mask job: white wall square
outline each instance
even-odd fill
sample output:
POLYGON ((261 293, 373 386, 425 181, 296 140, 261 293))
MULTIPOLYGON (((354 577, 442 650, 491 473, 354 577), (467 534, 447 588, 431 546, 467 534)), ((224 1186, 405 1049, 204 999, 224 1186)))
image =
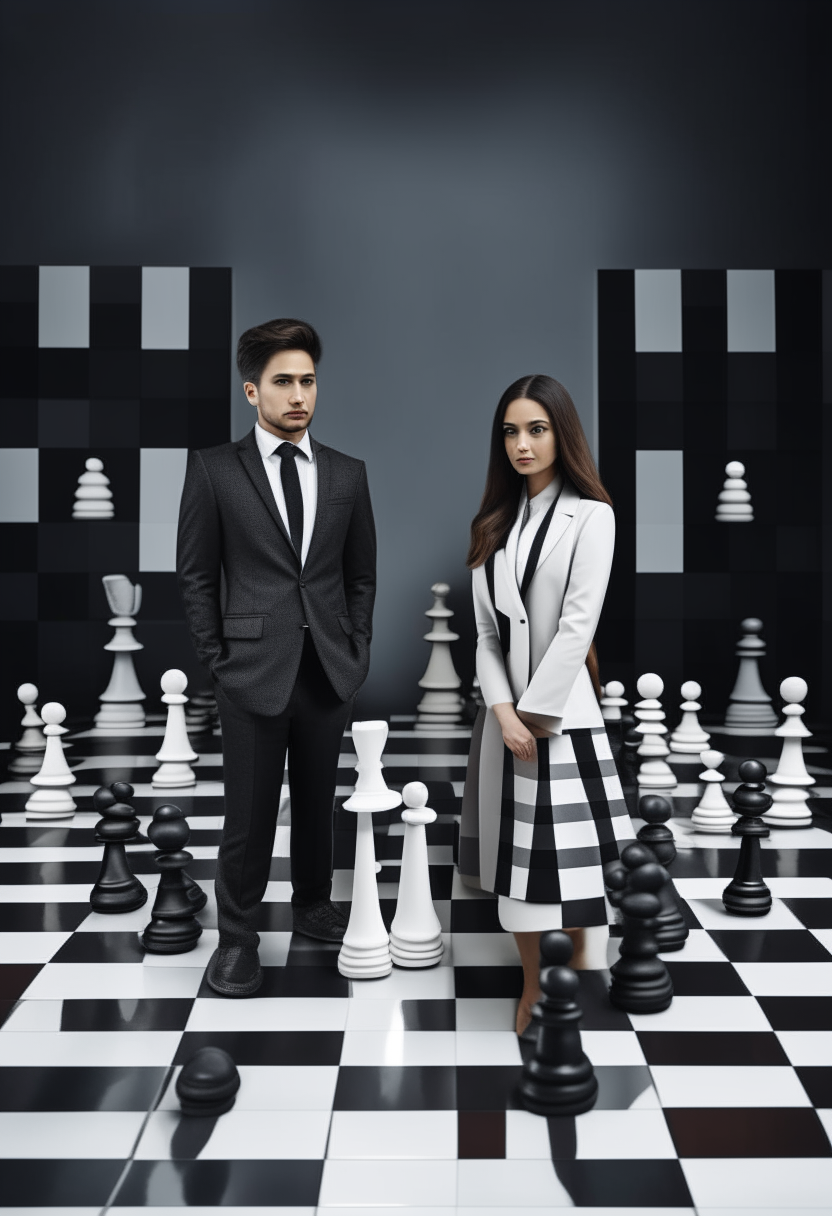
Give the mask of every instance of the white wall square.
POLYGON ((38 522, 39 512, 39 471, 38 448, 10 448, 0 450, 0 523, 15 523, 38 522))
POLYGON ((38 343, 40 348, 89 348, 89 314, 90 294, 88 266, 40 266, 39 271, 39 332, 38 343))
POLYGON ((656 352, 663 353, 682 352, 682 312, 681 270, 635 270, 635 352, 656 352))
POLYGON ((189 349, 189 267, 142 267, 141 349, 189 349))
POLYGON ((187 449, 141 448, 140 458, 139 571, 174 571, 176 567, 176 537, 180 502, 187 462, 187 449))
POLYGON ((727 352, 774 352, 776 348, 775 303, 775 275, 773 270, 727 270, 727 352))

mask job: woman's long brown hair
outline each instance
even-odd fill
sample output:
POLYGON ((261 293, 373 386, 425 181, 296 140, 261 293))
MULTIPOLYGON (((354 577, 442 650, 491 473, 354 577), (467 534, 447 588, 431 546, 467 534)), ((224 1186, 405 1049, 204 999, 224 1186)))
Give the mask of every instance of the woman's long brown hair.
MULTIPOLYGON (((471 569, 481 565, 506 542, 517 513, 524 477, 513 468, 506 453, 503 432, 503 420, 509 405, 517 399, 530 399, 541 405, 549 417, 555 437, 558 468, 566 480, 570 481, 583 497, 607 503, 612 507, 612 501, 599 476, 576 409, 568 390, 554 378, 539 374, 520 378, 511 384, 501 396, 493 419, 487 477, 480 508, 471 525, 471 541, 466 565, 471 569)), ((596 694, 600 700, 600 686, 596 648, 593 640, 586 661, 596 694)))

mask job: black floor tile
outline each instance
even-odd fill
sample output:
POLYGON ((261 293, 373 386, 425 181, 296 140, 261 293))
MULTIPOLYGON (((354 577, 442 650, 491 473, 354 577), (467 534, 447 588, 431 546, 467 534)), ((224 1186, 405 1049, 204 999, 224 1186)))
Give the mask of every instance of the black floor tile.
POLYGON ((762 1066, 789 1066, 790 1062, 774 1032, 709 1032, 680 1032, 638 1031, 637 1035, 648 1064, 653 1065, 701 1066, 735 1065, 762 1066))
MULTIPOLYGON (((784 898, 783 902, 808 929, 822 928, 832 928, 832 898, 784 898)), ((830 869, 827 874, 832 873, 830 869)))
POLYGON ((832 1027, 832 997, 794 996, 757 996, 757 1001, 774 1030, 788 1030, 805 1031, 828 1030, 832 1027))
POLYGON ((206 1046, 220 1047, 229 1053, 237 1066, 248 1065, 272 1066, 281 1065, 308 1066, 338 1065, 340 1059, 344 1032, 336 1031, 191 1031, 183 1034, 173 1063, 182 1065, 199 1049, 206 1046))
POLYGON ((73 934, 55 954, 50 962, 57 963, 141 963, 146 955, 138 935, 135 931, 116 931, 86 932, 73 934))
POLYGON ((832 1067, 814 1067, 806 1066, 795 1069, 814 1107, 826 1109, 832 1108, 832 1067))
MULTIPOLYGON (((254 999, 266 997, 349 997, 349 983, 336 969, 316 967, 270 967, 263 967, 263 982, 254 999)), ((203 978, 198 994, 198 998, 204 998, 224 1000, 229 999, 214 992, 203 978)))
POLYGON ((519 997, 523 988, 523 976, 521 966, 483 966, 454 966, 455 996, 472 998, 499 997, 519 997))
POLYGON ((4 1068, 2 1074, 3 1083, 0 1087, 0 1111, 146 1111, 155 1103, 167 1075, 167 1068, 157 1067, 99 1066, 64 1066, 59 1068, 22 1066, 4 1068))
POLYGON ((459 1110, 458 1115, 458 1159, 504 1159, 506 1154, 506 1126, 505 1111, 467 1111, 459 1110))
POLYGON ((554 1166, 557 1177, 572 1198, 575 1205, 581 1207, 617 1207, 635 1209, 657 1207, 692 1207, 692 1200, 679 1162, 674 1160, 610 1160, 555 1160, 554 1166))
POLYGON ((287 902, 263 902, 255 909, 253 919, 253 927, 259 932, 291 932, 293 928, 293 921, 291 905, 287 902))
POLYGON ((730 996, 749 995, 749 991, 730 962, 686 962, 666 959, 665 962, 673 984, 674 996, 730 996))
POLYGON ((665 1115, 678 1155, 684 1158, 795 1158, 832 1156, 832 1146, 815 1111, 808 1108, 725 1108, 665 1109, 665 1115))
POLYGON ((599 1087, 595 1110, 629 1110, 633 1105, 645 1092, 653 1087, 653 1081, 648 1067, 644 1065, 629 1065, 625 1066, 599 1066, 594 1069, 599 1087))
POLYGON ((438 1110, 457 1110, 457 1070, 452 1066, 340 1066, 333 1107, 335 1111, 438 1110))
POLYGON ((477 898, 471 899, 453 900, 451 911, 451 931, 455 933, 464 932, 503 932, 498 916, 498 900, 477 898))
POLYGON ((128 1206, 249 1206, 279 1210, 281 1206, 313 1207, 317 1205, 323 1162, 314 1160, 198 1160, 194 1161, 133 1161, 114 1201, 114 1210, 128 1206))
POLYGON ((122 1160, 72 1159, 33 1159, 5 1159, 2 1164, 2 1182, 3 1204, 7 1207, 104 1207, 123 1169, 122 1160))
POLYGON ((61 1014, 61 1031, 167 1031, 184 1030, 193 1007, 193 1002, 190 998, 168 999, 162 998, 120 999, 64 999, 61 1014))
POLYGON ((521 1074, 521 1065, 509 1066, 486 1065, 482 1066, 460 1066, 456 1068, 458 1110, 463 1111, 504 1111, 508 1109, 519 1109, 521 1105, 516 1094, 517 1087, 521 1074))
POLYGON ((43 964, 37 963, 0 964, 0 1000, 16 1000, 21 997, 37 975, 41 971, 43 964))
POLYGON ((605 971, 578 971, 579 988, 577 1000, 582 1012, 580 1028, 584 1030, 631 1030, 631 1024, 626 1013, 612 1006, 609 1000, 608 992, 610 980, 609 972, 605 971))
POLYGON ((808 930, 768 930, 761 927, 760 929, 737 930, 711 930, 709 934, 731 962, 832 962, 832 956, 808 930))
MULTIPOLYGON (((27 903, 0 903, 0 932, 73 932, 91 912, 87 903, 27 903)), ((0 836, 0 844, 4 843, 0 836)))
POLYGON ((424 1031, 452 1031, 456 1029, 456 1005, 453 999, 415 999, 402 1001, 402 1013, 405 1030, 424 1031))

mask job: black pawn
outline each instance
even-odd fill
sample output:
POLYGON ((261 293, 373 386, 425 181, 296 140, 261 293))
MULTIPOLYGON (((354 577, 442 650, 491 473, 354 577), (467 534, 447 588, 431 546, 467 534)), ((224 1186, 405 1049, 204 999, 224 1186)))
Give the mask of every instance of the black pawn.
MULTIPOLYGON (((124 782, 115 782, 111 784, 110 788, 117 801, 126 803, 130 803, 134 795, 134 788, 131 784, 124 782)), ((130 844, 149 844, 150 842, 147 836, 140 831, 140 824, 139 824, 134 835, 126 840, 125 843, 130 844)))
POLYGON ((96 837, 104 843, 101 871, 90 895, 91 906, 94 911, 104 913, 119 913, 132 911, 142 906, 147 900, 147 890, 133 874, 128 865, 124 843, 134 835, 139 822, 131 806, 117 801, 111 790, 101 786, 93 795, 93 806, 103 817, 96 825, 96 837))
POLYGON ((142 935, 142 942, 146 950, 152 953, 167 954, 183 953, 193 949, 202 933, 202 927, 196 919, 182 877, 182 870, 192 859, 192 855, 183 849, 191 831, 182 813, 170 814, 179 808, 163 806, 157 809, 148 830, 149 837, 158 850, 155 861, 161 872, 150 921, 142 935))
POLYGON ((175 1088, 183 1114, 191 1116, 216 1116, 226 1113, 234 1104, 240 1081, 238 1070, 231 1056, 221 1048, 207 1046, 198 1050, 183 1066, 177 1079, 175 1088))
MULTIPOLYGON (((656 935, 656 919, 661 909, 661 902, 657 893, 669 880, 667 873, 657 861, 647 861, 626 874, 626 884, 616 900, 623 914, 624 926, 619 958, 611 968, 610 1000, 613 1005, 628 1012, 639 1013, 659 1012, 669 1007, 673 993, 672 983, 665 963, 658 957, 659 945, 656 935)), ((616 862, 605 868, 605 877, 609 886, 621 881, 616 862)), ((647 851, 643 845, 630 845, 622 855, 625 870, 627 855, 630 849, 647 851)))
POLYGON ((734 809, 742 816, 732 827, 732 834, 742 837, 735 876, 723 892, 722 899, 728 913, 744 916, 764 916, 771 908, 772 896, 761 875, 760 840, 770 835, 770 829, 758 818, 772 806, 773 798, 765 792, 766 767, 760 762, 749 758, 739 765, 739 774, 744 784, 739 786, 733 796, 734 809))
MULTIPOLYGON (((649 849, 652 856, 644 859, 651 860, 655 857, 665 868, 676 858, 676 847, 672 831, 665 825, 671 814, 671 808, 667 799, 659 795, 649 794, 642 797, 639 802, 639 816, 647 821, 637 834, 638 841, 649 849)), ((656 932, 660 950, 666 952, 682 949, 689 935, 689 930, 681 910, 679 896, 671 879, 658 890, 661 908, 657 918, 656 932)))
MULTIPOLYGON (((183 882, 193 913, 198 913, 207 905, 207 894, 189 875, 185 869, 181 873, 183 882)), ((156 809, 154 813, 154 819, 169 818, 184 818, 184 814, 180 808, 172 804, 166 804, 156 809)))
POLYGON ((539 1026, 533 1055, 524 1065, 519 1086, 519 1096, 526 1109, 540 1115, 577 1115, 589 1110, 597 1100, 598 1084, 591 1064, 583 1051, 578 1023, 582 1015, 575 999, 579 983, 577 974, 567 965, 572 956, 573 946, 570 937, 561 931, 551 931, 541 937, 542 969, 540 979, 542 998, 532 1009, 532 1018, 539 1026))

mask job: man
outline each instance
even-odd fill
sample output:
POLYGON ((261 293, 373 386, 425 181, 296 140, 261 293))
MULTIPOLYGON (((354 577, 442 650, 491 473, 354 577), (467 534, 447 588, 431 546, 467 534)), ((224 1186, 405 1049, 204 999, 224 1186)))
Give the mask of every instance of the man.
POLYGON ((218 860, 216 890, 219 915, 219 946, 208 964, 207 981, 214 990, 228 996, 250 996, 263 982, 258 956, 257 911, 268 881, 285 759, 288 749, 291 820, 290 850, 293 930, 326 941, 343 940, 346 915, 331 900, 333 803, 341 741, 354 697, 367 674, 375 584, 375 531, 364 463, 313 440, 307 431, 314 415, 321 344, 313 327, 301 321, 279 318, 244 332, 238 344, 237 362, 247 398, 257 410, 257 425, 243 440, 191 453, 181 503, 176 567, 186 615, 198 656, 214 679, 223 735, 225 822, 218 860))

